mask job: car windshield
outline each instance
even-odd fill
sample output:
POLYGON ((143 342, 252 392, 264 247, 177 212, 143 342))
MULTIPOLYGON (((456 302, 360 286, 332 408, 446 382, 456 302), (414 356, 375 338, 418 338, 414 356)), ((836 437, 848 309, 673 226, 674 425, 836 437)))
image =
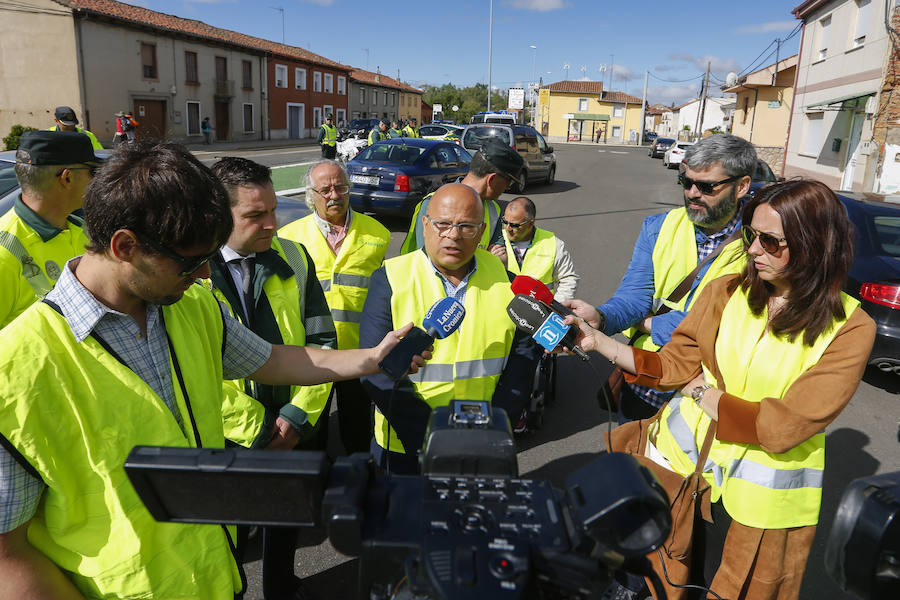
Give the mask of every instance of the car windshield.
POLYGON ((0 197, 4 196, 18 186, 18 182, 14 170, 14 163, 0 162, 0 197))
POLYGON ((415 163, 425 150, 425 148, 417 146, 410 146, 403 144, 386 144, 382 143, 367 147, 353 160, 384 162, 401 165, 411 165, 415 163))
POLYGON ((881 250, 880 254, 893 257, 900 257, 900 216, 879 215, 872 218, 873 228, 875 232, 875 236, 874 245, 881 250))
POLYGON ((777 180, 767 163, 761 160, 757 160, 756 167, 753 178, 754 181, 771 182, 776 182, 777 180))
POLYGON ((511 145, 510 132, 507 128, 497 127, 483 126, 485 127, 470 127, 466 132, 463 139, 463 145, 467 148, 480 148, 486 140, 493 137, 502 141, 507 145, 511 145))

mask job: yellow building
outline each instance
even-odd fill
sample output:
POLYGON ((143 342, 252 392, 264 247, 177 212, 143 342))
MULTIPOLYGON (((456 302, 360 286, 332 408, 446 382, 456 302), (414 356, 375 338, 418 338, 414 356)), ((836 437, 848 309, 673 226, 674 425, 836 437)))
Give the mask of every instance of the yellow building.
POLYGON ((794 82, 798 56, 795 55, 739 78, 735 86, 723 88, 724 92, 737 94, 735 111, 731 132, 759 146, 785 147, 787 138, 787 133, 794 88, 794 82))
POLYGON ((539 117, 541 133, 551 142, 575 141, 597 141, 609 143, 637 143, 641 127, 641 99, 619 91, 604 91, 602 81, 576 81, 564 80, 541 87, 539 94, 539 117))

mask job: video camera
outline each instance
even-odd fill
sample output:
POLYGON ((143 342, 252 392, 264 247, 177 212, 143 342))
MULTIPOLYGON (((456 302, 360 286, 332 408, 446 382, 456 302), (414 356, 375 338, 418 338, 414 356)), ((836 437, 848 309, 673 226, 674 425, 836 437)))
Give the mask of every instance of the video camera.
POLYGON ((505 413, 486 402, 457 401, 433 411, 420 461, 422 476, 399 476, 380 473, 368 453, 342 457, 330 466, 323 452, 134 447, 124 468, 147 509, 159 521, 300 526, 325 525, 332 545, 341 553, 360 557, 358 599, 375 600, 404 597, 443 599, 597 599, 610 580, 611 568, 643 572, 648 566, 644 556, 664 541, 671 525, 667 496, 655 477, 632 457, 621 453, 602 454, 567 477, 564 489, 555 489, 549 482, 518 477, 514 446, 505 413))

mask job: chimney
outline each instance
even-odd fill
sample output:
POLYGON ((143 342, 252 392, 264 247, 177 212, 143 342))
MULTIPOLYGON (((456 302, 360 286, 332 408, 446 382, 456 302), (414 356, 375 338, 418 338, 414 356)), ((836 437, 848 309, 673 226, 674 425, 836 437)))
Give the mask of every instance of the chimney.
POLYGON ((375 83, 380 83, 380 67, 377 67, 376 70, 375 78, 375 83))

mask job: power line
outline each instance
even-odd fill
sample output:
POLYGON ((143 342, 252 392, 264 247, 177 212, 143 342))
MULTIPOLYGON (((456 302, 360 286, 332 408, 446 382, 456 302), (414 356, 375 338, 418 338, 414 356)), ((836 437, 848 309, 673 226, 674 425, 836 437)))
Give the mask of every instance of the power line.
POLYGON ((697 80, 705 76, 704 72, 698 75, 687 79, 679 80, 675 80, 665 79, 657 76, 650 72, 650 76, 660 81, 670 83, 683 83, 697 80))

